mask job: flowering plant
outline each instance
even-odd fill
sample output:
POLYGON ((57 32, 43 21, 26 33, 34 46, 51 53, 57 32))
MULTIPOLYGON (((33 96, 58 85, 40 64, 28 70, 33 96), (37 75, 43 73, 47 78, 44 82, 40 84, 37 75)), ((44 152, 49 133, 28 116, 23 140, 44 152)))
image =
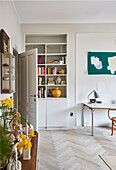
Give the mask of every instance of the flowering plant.
POLYGON ((0 106, 1 104, 0 109, 7 109, 12 108, 13 102, 14 101, 11 97, 10 99, 6 98, 7 99, 0 100, 0 106))
MULTIPOLYGON (((29 126, 30 127, 29 123, 20 115, 14 107, 13 109, 13 101, 14 101, 11 97, 10 99, 6 98, 7 99, 0 100, 0 149, 1 147, 0 152, 0 161, 5 159, 9 159, 11 150, 11 144, 9 138, 9 131, 14 131, 14 129, 20 130, 19 129, 20 125, 22 122, 26 122, 29 126)), ((26 148, 27 146, 28 148, 30 144, 31 146, 30 142, 27 142, 26 148)))
POLYGON ((34 131, 32 130, 28 133, 30 134, 26 136, 23 134, 20 135, 21 143, 20 141, 17 145, 17 149, 19 150, 19 153, 22 148, 25 149, 23 150, 29 149, 29 151, 32 146, 31 139, 31 138, 35 136, 34 133, 34 131))

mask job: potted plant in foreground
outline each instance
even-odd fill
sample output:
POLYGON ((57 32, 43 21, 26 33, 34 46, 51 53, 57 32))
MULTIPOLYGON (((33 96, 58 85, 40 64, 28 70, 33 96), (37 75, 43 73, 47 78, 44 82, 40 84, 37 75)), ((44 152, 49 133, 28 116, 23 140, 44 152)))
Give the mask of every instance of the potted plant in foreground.
POLYGON ((7 98, 3 100, 0 100, 0 108, 1 112, 0 119, 0 169, 2 169, 7 163, 10 157, 11 152, 12 148, 12 144, 10 140, 10 134, 14 132, 15 131, 17 131, 17 133, 20 129, 20 125, 22 122, 22 121, 29 125, 29 127, 30 127, 29 123, 22 117, 21 116, 16 110, 16 109, 13 108, 13 102, 14 100, 12 98, 10 99, 7 98))
POLYGON ((4 165, 5 167, 8 162, 10 155, 11 150, 11 146, 9 142, 9 139, 7 135, 8 134, 6 130, 4 130, 4 127, 0 126, 0 169, 4 168, 4 165))

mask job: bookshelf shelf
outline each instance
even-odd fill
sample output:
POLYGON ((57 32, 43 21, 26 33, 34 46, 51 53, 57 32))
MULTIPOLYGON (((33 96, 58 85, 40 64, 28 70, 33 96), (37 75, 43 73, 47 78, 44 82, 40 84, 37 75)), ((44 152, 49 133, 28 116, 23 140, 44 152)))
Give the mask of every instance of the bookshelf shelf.
POLYGON ((68 43, 25 43, 26 46, 28 46, 31 45, 29 46, 36 45, 66 45, 68 43))
POLYGON ((49 93, 52 87, 57 87, 61 90, 61 94, 60 98, 67 98, 67 35, 65 34, 54 34, 49 35, 45 34, 46 35, 41 34, 43 35, 29 35, 26 37, 25 46, 25 50, 27 51, 36 48, 38 49, 38 58, 37 63, 38 75, 37 73, 38 81, 38 97, 41 99, 51 99, 49 98, 55 99, 57 98, 52 97, 48 97, 50 96, 49 93), (61 79, 61 84, 57 83, 59 77, 60 81, 61 79), (50 85, 53 83, 55 85, 50 85), (65 74, 60 74, 63 73, 65 74))
POLYGON ((44 66, 42 65, 50 66, 54 66, 52 65, 59 66, 66 66, 68 64, 36 64, 39 66, 44 66))

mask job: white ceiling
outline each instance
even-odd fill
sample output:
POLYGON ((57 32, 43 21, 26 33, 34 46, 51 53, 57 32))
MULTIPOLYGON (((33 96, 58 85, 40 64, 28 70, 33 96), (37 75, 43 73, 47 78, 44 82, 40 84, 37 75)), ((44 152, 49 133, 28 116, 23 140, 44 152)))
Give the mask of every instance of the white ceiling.
POLYGON ((84 0, 86 1, 81 0, 69 1, 65 0, 63 1, 59 0, 59 1, 54 0, 48 1, 50 0, 43 1, 45 0, 27 1, 29 0, 23 1, 13 0, 14 5, 15 7, 21 23, 116 23, 116 0, 112 1, 108 0, 96 0, 98 1, 90 0, 84 0))

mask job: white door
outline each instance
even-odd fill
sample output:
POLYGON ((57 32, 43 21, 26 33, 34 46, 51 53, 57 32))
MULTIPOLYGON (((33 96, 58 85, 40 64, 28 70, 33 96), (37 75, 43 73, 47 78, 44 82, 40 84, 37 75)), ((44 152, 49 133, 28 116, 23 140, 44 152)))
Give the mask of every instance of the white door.
POLYGON ((28 116, 29 123, 31 123, 34 127, 35 130, 38 130, 38 106, 37 102, 38 96, 37 76, 37 49, 35 49, 19 54, 19 111, 26 120, 28 116))

